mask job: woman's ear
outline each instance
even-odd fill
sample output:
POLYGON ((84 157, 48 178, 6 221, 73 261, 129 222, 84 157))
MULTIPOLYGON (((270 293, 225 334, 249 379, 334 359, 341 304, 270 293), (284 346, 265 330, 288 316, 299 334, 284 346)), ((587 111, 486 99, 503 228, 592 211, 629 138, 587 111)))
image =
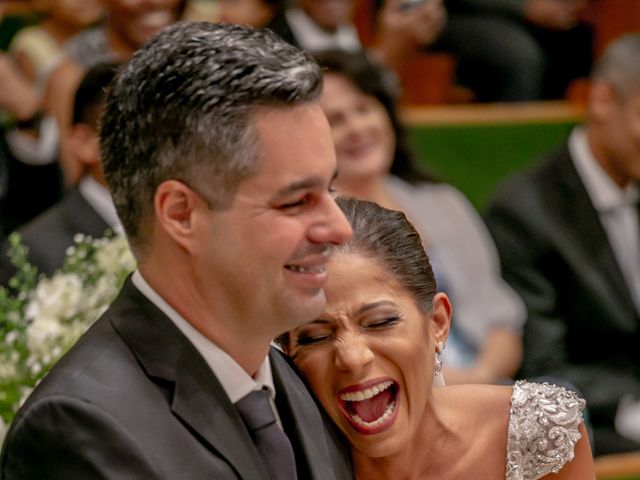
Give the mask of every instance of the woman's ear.
POLYGON ((442 342, 446 344, 450 329, 452 307, 451 303, 446 294, 439 292, 434 297, 433 302, 432 325, 436 343, 442 342))

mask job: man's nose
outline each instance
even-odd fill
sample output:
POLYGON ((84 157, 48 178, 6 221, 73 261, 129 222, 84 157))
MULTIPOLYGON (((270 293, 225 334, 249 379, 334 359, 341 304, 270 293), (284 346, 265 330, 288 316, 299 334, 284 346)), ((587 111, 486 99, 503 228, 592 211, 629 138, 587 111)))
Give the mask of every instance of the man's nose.
POLYGON ((315 243, 341 245, 347 242, 352 236, 352 229, 348 221, 341 210, 336 203, 332 195, 327 192, 326 196, 322 200, 322 217, 310 228, 309 233, 310 240, 315 243))

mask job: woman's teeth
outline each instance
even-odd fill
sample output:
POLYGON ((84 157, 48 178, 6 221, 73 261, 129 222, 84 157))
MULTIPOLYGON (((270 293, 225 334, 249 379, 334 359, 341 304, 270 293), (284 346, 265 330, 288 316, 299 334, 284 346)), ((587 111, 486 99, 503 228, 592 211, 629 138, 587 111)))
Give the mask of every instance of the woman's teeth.
POLYGON ((393 381, 386 381, 367 389, 355 392, 351 392, 340 395, 340 399, 347 401, 361 401, 372 398, 388 388, 393 385, 393 381))
POLYGON ((395 407, 395 401, 392 401, 386 408, 382 416, 377 419, 370 422, 363 421, 357 414, 350 414, 351 418, 353 422, 364 427, 369 428, 374 428, 380 425, 386 421, 392 414, 395 407))

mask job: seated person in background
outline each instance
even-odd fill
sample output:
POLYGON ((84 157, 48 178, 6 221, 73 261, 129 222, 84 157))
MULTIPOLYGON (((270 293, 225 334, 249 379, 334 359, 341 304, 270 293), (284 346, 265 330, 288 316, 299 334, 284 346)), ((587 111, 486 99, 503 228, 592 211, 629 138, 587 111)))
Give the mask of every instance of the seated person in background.
POLYGON ((12 57, 7 54, 0 54, 0 240, 16 228, 27 222, 58 201, 62 195, 62 176, 55 157, 57 149, 57 131, 53 120, 43 122, 40 114, 41 100, 38 94, 18 67, 12 57), (34 155, 34 149, 25 149, 20 147, 40 144, 34 155))
POLYGON ((398 119, 391 85, 385 71, 375 67, 362 55, 352 55, 341 52, 327 52, 315 56, 324 68, 324 87, 321 104, 330 123, 340 172, 335 184, 339 193, 377 202, 388 208, 404 211, 420 232, 433 263, 437 279, 455 303, 453 337, 445 354, 448 361, 447 381, 451 383, 496 383, 512 377, 519 369, 521 357, 521 329, 525 316, 524 304, 501 277, 498 258, 490 236, 476 211, 461 193, 451 186, 437 181, 419 168, 406 141, 405 132, 398 119))
POLYGON ((334 248, 327 267, 326 308, 316 320, 298 327, 278 339, 303 375, 324 408, 350 442, 355 476, 366 480, 401 478, 446 480, 451 479, 595 479, 590 447, 582 419, 584 401, 568 390, 553 385, 518 382, 515 386, 469 385, 441 386, 442 351, 448 336, 451 306, 445 293, 436 293, 436 282, 418 233, 401 212, 386 210, 376 204, 355 199, 342 198, 337 200, 352 225, 353 237, 346 245, 334 248))
MULTIPOLYGON (((65 131, 71 120, 71 108, 73 95, 85 70, 96 63, 125 61, 155 33, 178 20, 181 16, 185 6, 186 0, 157 0, 150 2, 143 0, 110 0, 104 3, 107 11, 105 22, 93 28, 87 29, 72 37, 65 45, 66 57, 50 76, 45 97, 45 105, 48 111, 52 113, 57 121, 61 137, 67 135, 65 131)), ((68 185, 75 185, 83 172, 72 159, 72 153, 63 148, 61 152, 61 162, 68 185)))
POLYGON ((479 101, 495 102, 502 101, 526 101, 563 98, 566 90, 572 79, 588 76, 593 56, 593 34, 591 26, 579 20, 580 11, 586 4, 588 0, 444 0, 449 19, 440 37, 434 45, 435 49, 453 53, 458 61, 457 74, 460 83, 471 88, 479 101))
MULTIPOLYGON (((246 25, 255 28, 262 28, 269 25, 282 24, 281 22, 286 22, 284 15, 285 9, 287 4, 286 0, 217 0, 217 16, 216 20, 220 22, 246 25)), ((290 43, 295 43, 291 38, 285 39, 290 43)), ((276 30, 273 26, 269 26, 272 30, 276 30)))
MULTIPOLYGON (((43 106, 44 95, 48 78, 63 56, 63 46, 67 39, 86 27, 99 20, 103 11, 101 3, 95 1, 77 0, 45 0, 34 3, 34 9, 43 16, 39 23, 23 28, 16 33, 9 46, 9 53, 23 77, 24 88, 31 88, 37 101, 31 108, 28 117, 22 117, 21 121, 7 131, 6 138, 8 144, 17 160, 29 165, 47 165, 58 161, 58 136, 55 121, 46 115, 43 106)), ((9 96, 18 94, 9 87, 2 86, 9 89, 9 96)))
POLYGON ((486 220, 497 245, 505 278, 524 300, 528 311, 524 334, 524 358, 522 376, 559 375, 573 383, 585 396, 594 430, 595 454, 640 450, 640 264, 640 241, 638 219, 638 181, 640 177, 640 33, 619 38, 609 46, 594 69, 585 123, 574 130, 565 145, 534 168, 507 181, 498 191, 488 211, 486 220))
MULTIPOLYGON (((120 231, 120 224, 103 176, 100 161, 97 129, 100 116, 103 109, 105 90, 116 73, 117 64, 98 64, 89 70, 81 82, 76 93, 73 108, 73 121, 68 133, 69 151, 74 153, 75 160, 83 167, 84 175, 78 186, 69 192, 63 200, 17 231, 22 236, 22 241, 29 249, 29 261, 41 271, 49 275, 62 266, 67 248, 74 244, 74 237, 79 233, 92 236, 97 238, 102 237, 107 229, 120 231)), ((6 243, 0 261, 0 284, 6 285, 15 270, 6 254, 6 243)))
MULTIPOLYGON (((266 26, 290 43, 310 52, 316 52, 328 50, 341 50, 349 52, 359 52, 363 50, 352 17, 355 0, 298 0, 295 4, 286 10, 283 16, 277 16, 266 26)), ((379 26, 371 53, 388 66, 395 69, 435 40, 440 33, 446 21, 446 15, 441 0, 434 0, 408 9, 402 8, 402 0, 387 0, 378 18, 379 26)))
POLYGON ((78 32, 100 20, 104 12, 104 8, 101 2, 93 0, 46 0, 38 2, 38 6, 43 12, 43 18, 38 24, 21 29, 15 36, 10 45, 9 50, 16 60, 22 71, 33 85, 42 90, 49 74, 55 67, 63 54, 65 42, 78 32))

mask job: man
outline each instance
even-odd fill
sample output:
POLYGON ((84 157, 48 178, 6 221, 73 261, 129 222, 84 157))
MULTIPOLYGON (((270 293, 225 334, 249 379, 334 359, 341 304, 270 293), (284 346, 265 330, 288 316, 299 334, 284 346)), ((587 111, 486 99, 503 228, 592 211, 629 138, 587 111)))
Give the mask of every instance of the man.
POLYGON ((640 176, 640 33, 620 38, 609 47, 594 70, 585 124, 572 132, 565 146, 531 171, 509 181, 501 188, 488 212, 487 221, 499 249, 504 277, 524 299, 529 313, 524 334, 525 355, 522 376, 546 375, 563 376, 577 386, 585 395, 594 430, 596 454, 640 450, 640 255, 638 220, 638 180, 640 176))
POLYGON ((276 350, 270 350, 271 338, 319 315, 323 309, 328 247, 346 242, 351 228, 333 200, 331 186, 337 168, 329 126, 317 101, 321 88, 319 68, 309 58, 271 33, 225 24, 179 23, 165 29, 139 51, 119 73, 110 90, 101 128, 101 149, 105 176, 139 267, 108 311, 34 391, 14 420, 5 442, 0 478, 265 479, 269 478, 334 479, 352 477, 346 449, 328 429, 307 390, 276 350), (261 393, 267 404, 269 441, 252 424, 252 411, 244 407, 261 393), (280 452, 278 456, 265 453, 262 441, 280 452))
MULTIPOLYGON (((266 26, 278 34, 290 43, 313 53, 331 50, 358 52, 363 50, 352 16, 355 5, 354 0, 299 0, 283 12, 277 13, 266 26)), ((435 40, 442 30, 446 21, 446 13, 441 0, 431 0, 427 2, 406 2, 402 0, 386 0, 377 19, 377 28, 374 36, 372 54, 389 67, 395 69, 401 68, 409 59, 435 40)))
MULTIPOLYGON (((71 116, 70 107, 73 94, 86 69, 97 63, 126 61, 139 48, 157 32, 181 18, 186 4, 186 0, 101 0, 106 10, 105 21, 94 27, 82 30, 67 41, 64 46, 66 57, 56 67, 48 79, 44 103, 46 108, 56 119, 62 137, 66 136, 66 130, 71 116)), ((63 144, 60 155, 67 185, 75 185, 82 173, 70 159, 72 152, 68 152, 63 144)))
MULTIPOLYGON (((100 164, 98 133, 98 122, 103 109, 104 92, 115 75, 117 65, 110 63, 95 65, 86 73, 75 94, 72 123, 68 131, 67 142, 77 164, 82 167, 83 177, 78 186, 70 191, 63 200, 18 230, 23 244, 29 248, 29 260, 39 271, 49 275, 62 266, 67 248, 74 245, 74 237, 79 233, 97 238, 102 237, 108 229, 120 232, 121 226, 107 188, 100 164)), ((0 262, 0 285, 6 285, 16 270, 6 254, 6 243, 2 250, 0 262)))

